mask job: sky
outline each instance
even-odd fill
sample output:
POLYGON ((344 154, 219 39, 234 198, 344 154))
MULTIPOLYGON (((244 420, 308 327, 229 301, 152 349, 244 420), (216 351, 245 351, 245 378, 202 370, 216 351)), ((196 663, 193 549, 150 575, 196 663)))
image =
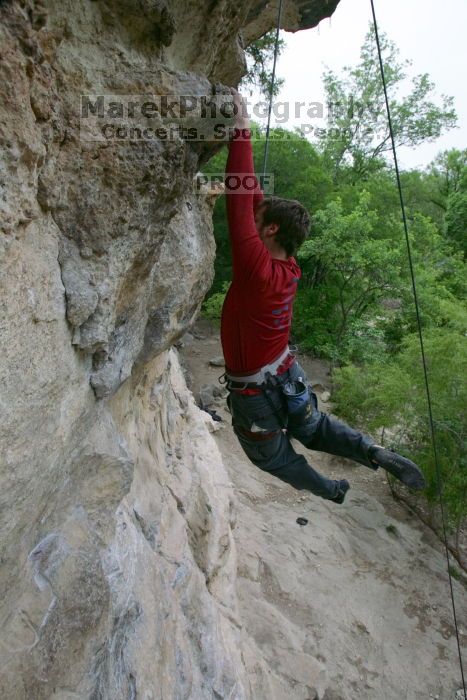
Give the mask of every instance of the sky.
MULTIPOLYGON (((436 87, 436 94, 453 96, 458 118, 458 128, 450 131, 433 143, 423 144, 415 149, 401 148, 397 155, 403 168, 425 167, 442 149, 467 147, 467 0, 445 0, 444 4, 436 0, 376 0, 375 5, 379 31, 383 31, 399 46, 401 59, 411 59, 413 75, 427 72, 436 87)), ((354 65, 358 62, 360 49, 368 29, 371 16, 370 0, 341 0, 333 16, 322 21, 317 28, 296 33, 280 32, 286 44, 277 62, 277 75, 286 81, 276 101, 301 102, 324 102, 321 76, 325 65, 338 74, 344 65, 354 65)), ((304 121, 299 119, 284 124, 288 129, 304 121)))

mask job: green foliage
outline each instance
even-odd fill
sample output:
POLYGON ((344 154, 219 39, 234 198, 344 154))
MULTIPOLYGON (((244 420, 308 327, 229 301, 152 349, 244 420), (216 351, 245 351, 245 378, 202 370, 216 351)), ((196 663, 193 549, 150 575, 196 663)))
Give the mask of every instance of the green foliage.
MULTIPOLYGON (((380 167, 384 167, 383 155, 390 150, 391 145, 373 26, 371 26, 361 50, 360 61, 357 66, 343 68, 344 75, 340 77, 328 69, 323 76, 327 104, 331 105, 332 127, 323 138, 322 146, 337 178, 345 165, 350 165, 360 176, 370 174, 380 167)), ((452 98, 443 96, 439 105, 433 100, 434 85, 427 74, 418 75, 411 80, 411 88, 408 94, 401 94, 407 79, 407 71, 411 61, 400 61, 398 48, 383 33, 380 37, 396 145, 414 146, 437 138, 447 129, 454 127, 457 119, 452 98)))
POLYGON ((222 309, 229 286, 229 283, 223 283, 222 287, 222 291, 213 294, 205 300, 202 306, 202 312, 203 316, 213 321, 219 322, 221 318, 222 309))
POLYGON ((462 579, 461 573, 459 571, 455 566, 451 565, 449 567, 449 572, 453 578, 457 580, 457 581, 461 581, 462 579))
POLYGON ((445 231, 446 235, 464 255, 464 258, 467 258, 467 188, 466 190, 453 192, 449 195, 445 221, 445 231))
MULTIPOLYGON (((276 31, 271 30, 245 48, 245 52, 247 60, 247 72, 242 81, 241 87, 246 88, 251 86, 258 88, 263 95, 268 98, 271 94, 272 80, 272 67, 274 54, 276 31)), ((276 77, 273 92, 273 96, 277 96, 284 82, 282 79, 276 77)), ((285 44, 281 38, 278 42, 278 57, 281 53, 285 44)))
MULTIPOLYGON (((459 319, 464 318, 463 306, 466 290, 465 266, 460 255, 455 252, 432 221, 420 214, 414 214, 410 223, 409 235, 411 242, 412 257, 416 278, 417 295, 419 303, 421 324, 424 328, 437 327, 452 328, 456 317, 459 319)), ((403 282, 399 292, 400 305, 397 313, 393 316, 389 325, 393 333, 397 324, 400 338, 415 331, 417 327, 417 322, 414 304, 412 283, 407 258, 402 271, 403 282)), ((405 245, 401 242, 405 256, 405 245)), ((398 349, 397 343, 393 349, 398 349)))
POLYGON ((451 149, 440 153, 434 161, 429 170, 432 176, 436 179, 439 191, 445 198, 456 192, 467 190, 467 150, 451 149))
MULTIPOLYGON (((274 194, 281 197, 297 199, 307 208, 312 211, 323 206, 332 194, 333 186, 332 180, 323 165, 322 157, 314 146, 298 132, 291 132, 279 127, 272 130, 268 162, 268 173, 274 175, 274 194)), ((254 142, 254 155, 256 168, 261 171, 264 148, 264 140, 260 139, 254 142)))
MULTIPOLYGON (((371 208, 371 196, 364 190, 360 195, 358 204, 349 213, 345 212, 340 199, 330 202, 325 209, 318 210, 313 219, 313 232, 311 238, 304 243, 297 257, 302 267, 304 285, 313 289, 316 305, 307 305, 307 321, 310 331, 307 342, 318 347, 319 351, 341 360, 356 356, 361 361, 371 337, 376 346, 382 338, 381 332, 374 328, 372 321, 382 300, 398 294, 402 261, 401 247, 394 239, 394 223, 387 224, 383 232, 378 214, 371 208), (313 328, 319 328, 320 337, 313 338, 313 328)), ((300 304, 296 319, 299 330, 304 330, 300 304)))
MULTIPOLYGON (((427 496, 436 501, 438 490, 434 456, 431 441, 424 381, 421 362, 419 340, 416 334, 405 338, 402 351, 393 359, 380 359, 363 367, 352 365, 336 371, 335 377, 338 387, 335 410, 342 417, 360 425, 376 435, 384 429, 394 434, 392 444, 422 466, 428 482, 427 496)), ((427 359, 438 454, 441 468, 445 500, 448 506, 451 523, 457 526, 467 515, 467 457, 465 446, 467 431, 467 418, 465 410, 467 403, 467 350, 463 334, 453 330, 434 328, 425 333, 425 350, 427 359)))

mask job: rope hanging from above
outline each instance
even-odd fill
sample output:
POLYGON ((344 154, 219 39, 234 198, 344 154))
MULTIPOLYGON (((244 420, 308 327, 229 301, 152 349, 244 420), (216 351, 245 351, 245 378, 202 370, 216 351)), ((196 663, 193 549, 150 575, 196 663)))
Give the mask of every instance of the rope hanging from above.
POLYGON ((262 169, 263 179, 266 173, 268 153, 270 129, 270 125, 275 82, 276 74, 276 67, 279 43, 279 37, 281 20, 282 14, 283 0, 279 0, 276 30, 274 51, 273 66, 270 90, 269 94, 268 113, 267 125, 262 169))
POLYGON ((393 127, 387 86, 376 15, 374 0, 370 0, 380 69, 387 115, 398 190, 407 249, 414 302, 423 368, 423 373, 428 409, 428 416, 436 470, 436 479, 437 483, 447 567, 454 625, 456 632, 457 648, 465 700, 467 699, 458 624, 457 625, 456 603, 454 597, 454 590, 452 581, 446 525, 446 518, 444 513, 443 492, 443 487, 437 447, 430 388, 423 335, 413 261, 403 193, 393 127))
MULTIPOLYGON (((443 535, 446 557, 452 607, 464 697, 467 700, 467 696, 459 634, 450 564, 444 508, 441 472, 439 463, 428 374, 418 299, 417 288, 407 221, 396 148, 390 107, 375 9, 374 0, 370 0, 377 48, 392 148, 403 223, 408 257, 421 353, 428 410, 429 423, 435 463, 437 483, 441 514, 443 535)), ((268 116, 262 169, 263 177, 266 173, 270 132, 270 125, 275 82, 280 28, 282 13, 283 0, 279 0, 274 52, 273 67, 269 97, 268 116)))
POLYGON ((463 668, 463 664, 453 588, 447 539, 446 522, 444 510, 442 481, 438 455, 430 389, 422 328, 414 268, 406 214, 398 161, 387 87, 375 9, 374 0, 370 0, 381 75, 387 114, 398 189, 410 271, 420 346, 427 403, 430 430, 436 470, 437 487, 439 498, 443 535, 447 564, 447 568, 456 636, 461 675, 465 700, 467 700, 467 695, 463 668))

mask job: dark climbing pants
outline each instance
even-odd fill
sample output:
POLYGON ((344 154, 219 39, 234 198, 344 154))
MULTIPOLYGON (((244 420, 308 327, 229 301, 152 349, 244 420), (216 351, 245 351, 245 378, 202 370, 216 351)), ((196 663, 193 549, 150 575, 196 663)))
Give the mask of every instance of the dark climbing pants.
MULTIPOLYGON (((247 457, 257 466, 300 490, 305 489, 328 500, 337 495, 338 486, 336 481, 326 478, 309 465, 304 456, 296 453, 289 438, 294 438, 310 449, 348 458, 372 469, 378 468, 368 459, 368 450, 373 441, 341 422, 319 411, 316 396, 309 385, 309 401, 297 412, 289 414, 280 386, 268 389, 267 394, 247 395, 231 391, 227 400, 232 417, 233 428, 247 457)), ((293 380, 301 378, 304 383, 308 384, 305 372, 296 360, 291 368, 280 378, 293 380)))

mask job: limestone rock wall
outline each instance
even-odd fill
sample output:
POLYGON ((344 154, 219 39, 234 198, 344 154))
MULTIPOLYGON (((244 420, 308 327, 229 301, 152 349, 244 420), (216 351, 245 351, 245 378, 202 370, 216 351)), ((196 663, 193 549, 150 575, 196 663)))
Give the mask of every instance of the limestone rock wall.
MULTIPOLYGON (((232 496, 220 458, 210 438, 205 418, 199 413, 185 387, 171 345, 190 326, 211 283, 215 253, 211 221, 212 201, 194 191, 192 179, 211 147, 181 139, 106 143, 80 140, 80 95, 85 94, 186 94, 213 98, 239 79, 244 69, 242 46, 272 26, 277 5, 259 0, 46 0, 2 0, 0 8, 0 541, 0 696, 6 698, 112 698, 250 698, 235 601, 235 555, 231 543, 232 496)), ((336 2, 289 0, 282 23, 291 30, 312 25, 335 9, 336 2)))

